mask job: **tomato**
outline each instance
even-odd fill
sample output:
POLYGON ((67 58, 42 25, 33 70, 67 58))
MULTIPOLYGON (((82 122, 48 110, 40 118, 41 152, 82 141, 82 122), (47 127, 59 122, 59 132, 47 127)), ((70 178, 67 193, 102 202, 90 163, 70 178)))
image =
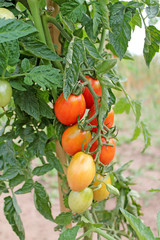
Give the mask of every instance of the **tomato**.
MULTIPOLYGON (((114 112, 112 108, 111 110, 108 114, 104 121, 104 124, 109 128, 111 128, 113 126, 114 120, 114 112)), ((89 120, 95 113, 95 105, 93 105, 90 110, 89 113, 89 120)), ((98 125, 97 119, 96 117, 89 123, 93 125, 98 125)), ((92 132, 97 132, 97 128, 95 126, 93 129, 92 127, 92 132)), ((99 102, 99 107, 100 109, 100 105, 101 105, 99 102)))
POLYGON ((58 97, 58 98, 55 103, 54 108, 55 114, 57 118, 62 124, 66 125, 70 125, 76 123, 77 121, 78 115, 80 119, 81 118, 82 118, 84 114, 86 109, 86 105, 85 100, 83 95, 81 94, 77 96, 72 94, 69 96, 67 100, 65 100, 63 93, 58 97))
MULTIPOLYGON (((85 76, 89 81, 90 82, 92 87, 97 95, 100 96, 102 95, 101 87, 100 84, 98 80, 93 78, 89 76, 85 76)), ((88 88, 89 87, 85 87, 85 89, 83 93, 84 99, 85 97, 86 104, 86 108, 90 109, 94 103, 94 100, 92 95, 88 88)))
MULTIPOLYGON (((101 150, 99 158, 100 162, 101 162, 105 165, 110 163, 113 159, 115 154, 115 143, 114 139, 109 139, 108 145, 109 144, 114 146, 110 146, 104 145, 101 147, 101 150)), ((90 149, 90 152, 94 152, 97 149, 98 145, 98 140, 96 140, 92 145, 90 149)), ((106 143, 106 139, 102 137, 101 139, 103 143, 106 143)), ((93 156, 94 159, 96 155, 96 154, 95 152, 92 156, 93 156)))
POLYGON ((14 14, 12 12, 5 8, 0 8, 0 18, 11 19, 15 18, 14 14))
POLYGON ((78 152, 82 150, 82 143, 85 150, 87 146, 92 137, 90 131, 82 131, 82 130, 78 128, 78 124, 76 124, 70 127, 65 130, 62 136, 62 146, 65 152, 72 156, 73 155, 78 152))
POLYGON ((67 169, 67 178, 69 186, 70 186, 71 190, 76 191, 80 191, 89 186, 93 180, 93 179, 95 175, 95 164, 92 156, 83 152, 78 152, 73 156, 69 165, 67 169))
POLYGON ((84 189, 83 190, 78 192, 76 191, 71 191, 68 198, 68 203, 71 210, 76 213, 81 213, 85 211, 89 208, 92 203, 93 199, 93 191, 89 188, 88 187, 84 189))
POLYGON ((1 80, 0 83, 0 107, 5 107, 9 102, 11 98, 12 94, 12 88, 9 82, 4 80, 1 80))
POLYGON ((104 176, 100 174, 96 174, 95 180, 96 179, 93 183, 93 187, 94 185, 95 187, 99 185, 100 184, 101 184, 100 188, 99 188, 95 190, 93 188, 93 199, 97 201, 101 201, 105 199, 106 199, 106 198, 109 194, 109 193, 107 189, 105 184, 111 184, 111 180, 110 176, 106 175, 108 176, 104 176))

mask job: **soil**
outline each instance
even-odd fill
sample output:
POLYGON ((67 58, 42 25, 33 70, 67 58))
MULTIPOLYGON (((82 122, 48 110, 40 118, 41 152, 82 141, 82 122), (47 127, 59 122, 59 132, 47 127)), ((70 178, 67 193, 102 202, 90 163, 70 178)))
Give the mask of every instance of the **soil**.
MULTIPOLYGON (((144 215, 142 218, 145 224, 150 227, 157 237, 156 218, 157 213, 160 208, 160 192, 152 193, 147 191, 153 188, 159 188, 160 184, 160 149, 157 147, 150 147, 144 155, 140 153, 143 147, 143 143, 140 141, 136 141, 129 144, 123 144, 117 148, 116 155, 117 160, 121 159, 121 164, 126 162, 130 160, 134 160, 130 167, 130 172, 127 173, 135 176, 135 184, 132 188, 138 191, 140 195, 140 203, 142 206, 142 211, 144 215)), ((18 202, 20 206, 22 211, 21 216, 24 225, 26 236, 25 240, 58 240, 59 233, 54 231, 55 224, 43 218, 37 211, 34 206, 32 194, 25 194, 23 195, 17 196, 18 202)), ((3 211, 3 198, 5 195, 0 196, 0 240, 18 240, 18 238, 12 230, 10 226, 4 216, 3 211)), ((59 203, 58 198, 56 198, 53 205, 52 211, 55 218, 60 212, 59 203)))

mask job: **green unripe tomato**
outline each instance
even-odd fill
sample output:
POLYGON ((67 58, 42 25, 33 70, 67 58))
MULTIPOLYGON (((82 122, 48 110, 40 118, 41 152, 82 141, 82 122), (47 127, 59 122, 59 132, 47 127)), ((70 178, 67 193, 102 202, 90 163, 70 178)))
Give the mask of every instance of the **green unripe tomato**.
POLYGON ((9 102, 11 98, 12 94, 12 88, 9 82, 4 80, 0 80, 0 107, 5 107, 9 102))
POLYGON ((79 191, 71 191, 69 195, 68 202, 70 208, 73 212, 78 213, 82 213, 88 209, 92 203, 93 199, 93 193, 92 189, 91 189, 87 187, 88 188, 82 189, 84 190, 77 192, 79 191))
POLYGON ((5 8, 0 8, 0 18, 10 19, 14 19, 15 17, 13 13, 7 9, 5 8))

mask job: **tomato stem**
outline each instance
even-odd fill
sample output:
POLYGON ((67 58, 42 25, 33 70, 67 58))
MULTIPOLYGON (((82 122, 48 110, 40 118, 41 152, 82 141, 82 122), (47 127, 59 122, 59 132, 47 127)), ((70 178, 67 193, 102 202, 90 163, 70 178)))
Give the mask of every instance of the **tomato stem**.
POLYGON ((103 52, 105 41, 106 33, 106 29, 103 29, 102 31, 100 44, 99 47, 99 53, 101 54, 103 52))

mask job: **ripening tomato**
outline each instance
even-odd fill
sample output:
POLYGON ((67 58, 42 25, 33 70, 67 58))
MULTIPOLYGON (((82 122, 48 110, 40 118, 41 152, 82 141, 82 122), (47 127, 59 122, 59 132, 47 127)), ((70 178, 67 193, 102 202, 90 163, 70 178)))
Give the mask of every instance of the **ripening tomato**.
POLYGON ((86 149, 87 146, 92 137, 90 131, 82 131, 82 130, 78 128, 78 123, 72 126, 71 126, 65 130, 62 136, 62 146, 65 152, 72 156, 73 155, 78 152, 82 150, 82 144, 84 149, 86 149))
MULTIPOLYGON (((105 165, 110 163, 113 159, 115 154, 115 143, 114 139, 109 139, 108 145, 109 144, 114 146, 110 146, 104 145, 101 147, 101 152, 99 158, 100 162, 101 162, 105 165)), ((92 145, 90 149, 90 152, 94 152, 97 149, 98 145, 98 140, 96 140, 92 145)), ((106 139, 102 137, 101 139, 103 143, 106 143, 106 139)), ((96 155, 96 154, 95 152, 92 156, 93 156, 94 159, 96 155)))
POLYGON ((80 191, 89 186, 93 180, 95 175, 95 164, 92 156, 83 152, 78 152, 73 156, 69 165, 67 169, 67 177, 68 183, 72 191, 80 191))
POLYGON ((5 8, 0 8, 0 18, 11 19, 15 18, 14 14, 12 12, 5 8))
POLYGON ((86 105, 85 100, 83 94, 78 95, 78 96, 71 94, 66 101, 63 94, 63 92, 58 98, 55 103, 54 108, 55 114, 57 118, 62 124, 66 125, 70 125, 76 123, 77 121, 78 115, 80 119, 81 118, 82 118, 84 114, 86 109, 86 105))
POLYGON ((1 80, 0 83, 0 107, 5 107, 9 102, 11 98, 12 94, 12 88, 9 82, 4 80, 1 80))
MULTIPOLYGON (((100 84, 98 80, 93 78, 89 76, 85 76, 91 84, 92 87, 95 92, 98 96, 101 96, 102 94, 101 88, 100 84)), ((89 87, 85 87, 85 89, 83 93, 84 99, 85 97, 86 104, 86 108, 90 109, 94 103, 94 100, 92 95, 88 88, 89 87)))
POLYGON ((68 203, 71 210, 76 213, 81 213, 85 211, 89 208, 92 203, 93 199, 93 191, 89 188, 88 187, 84 189, 83 190, 78 192, 79 191, 71 191, 68 198, 68 203))
POLYGON ((106 199, 106 198, 109 194, 109 193, 106 187, 106 184, 111 184, 111 180, 110 176, 106 175, 108 176, 104 176, 100 174, 96 174, 95 181, 93 182, 93 186, 95 187, 99 185, 100 184, 101 184, 100 188, 94 190, 93 188, 93 199, 97 201, 101 201, 105 199, 106 199))
MULTIPOLYGON (((113 126, 114 120, 114 112, 112 108, 111 110, 108 114, 104 121, 104 124, 109 128, 111 128, 113 126)), ((89 113, 89 120, 95 113, 95 105, 93 105, 90 110, 89 113)), ((93 125, 98 125, 97 119, 96 117, 89 123, 93 125)), ((92 127, 92 132, 97 132, 97 128, 95 126, 93 129, 92 127)), ((100 105, 101 105, 99 102, 99 107, 100 109, 100 105)))

